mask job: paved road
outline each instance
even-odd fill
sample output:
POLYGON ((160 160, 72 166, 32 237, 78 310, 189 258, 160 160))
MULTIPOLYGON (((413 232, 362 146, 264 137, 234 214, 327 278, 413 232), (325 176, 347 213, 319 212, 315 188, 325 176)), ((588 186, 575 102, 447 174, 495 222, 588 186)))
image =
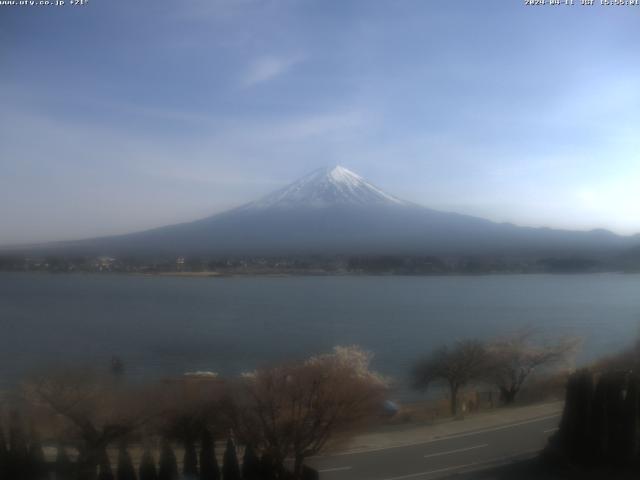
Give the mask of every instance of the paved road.
POLYGON ((369 451, 314 458, 309 463, 321 472, 320 477, 323 480, 430 480, 440 478, 462 471, 467 471, 497 462, 533 454, 544 447, 549 436, 556 428, 561 415, 555 413, 512 423, 490 427, 408 445, 377 449, 369 451))

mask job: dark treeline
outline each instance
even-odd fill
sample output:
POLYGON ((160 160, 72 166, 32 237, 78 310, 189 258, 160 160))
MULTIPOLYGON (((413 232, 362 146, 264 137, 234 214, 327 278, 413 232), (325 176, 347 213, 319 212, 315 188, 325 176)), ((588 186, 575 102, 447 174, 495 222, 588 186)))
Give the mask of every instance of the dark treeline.
POLYGON ((584 468, 610 468, 632 470, 640 473, 640 373, 640 342, 636 345, 618 354, 602 360, 590 367, 579 370, 570 376, 567 383, 565 405, 558 432, 551 440, 545 453, 547 457, 558 463, 574 465, 584 468))
POLYGON ((640 376, 632 371, 622 371, 610 370, 596 373, 588 369, 582 369, 571 375, 568 380, 565 405, 558 432, 551 438, 542 458, 546 464, 572 478, 636 478, 640 470, 640 376))
POLYGON ((626 479, 638 478, 640 471, 640 373, 640 341, 633 346, 573 372, 567 379, 564 408, 558 430, 550 439, 537 464, 544 469, 545 478, 593 479, 597 478, 626 479))

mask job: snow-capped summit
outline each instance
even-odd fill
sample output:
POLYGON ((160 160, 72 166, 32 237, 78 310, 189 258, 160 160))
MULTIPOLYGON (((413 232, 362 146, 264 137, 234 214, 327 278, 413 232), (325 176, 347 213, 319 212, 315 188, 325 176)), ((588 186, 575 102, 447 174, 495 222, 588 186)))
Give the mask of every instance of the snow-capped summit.
POLYGON ((383 191, 365 180, 357 174, 340 165, 331 168, 319 169, 291 184, 257 201, 246 205, 244 209, 258 210, 272 208, 288 208, 340 206, 399 205, 408 205, 408 203, 383 191))

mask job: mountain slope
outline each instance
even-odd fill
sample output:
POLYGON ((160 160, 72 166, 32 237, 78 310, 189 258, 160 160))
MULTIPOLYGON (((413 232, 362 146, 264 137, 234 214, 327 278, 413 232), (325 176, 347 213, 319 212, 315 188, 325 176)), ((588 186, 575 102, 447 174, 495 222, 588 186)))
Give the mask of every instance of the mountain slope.
POLYGON ((58 244, 56 249, 81 254, 120 255, 280 255, 307 254, 364 254, 472 255, 479 254, 506 255, 543 255, 576 254, 605 255, 619 252, 639 242, 637 237, 624 237, 602 230, 583 232, 518 227, 510 224, 500 224, 470 216, 436 211, 404 201, 379 189, 346 168, 338 166, 313 172, 294 183, 259 200, 230 211, 193 222, 169 226, 139 233, 58 244))

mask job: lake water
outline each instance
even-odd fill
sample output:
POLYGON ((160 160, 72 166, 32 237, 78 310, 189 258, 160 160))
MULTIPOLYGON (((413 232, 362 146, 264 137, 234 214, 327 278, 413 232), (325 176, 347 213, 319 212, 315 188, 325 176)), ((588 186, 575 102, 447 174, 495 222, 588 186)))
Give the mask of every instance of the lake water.
POLYGON ((202 369, 234 375, 270 362, 306 356, 331 349, 335 345, 359 344, 375 353, 375 368, 401 381, 406 379, 412 360, 438 346, 454 340, 473 337, 488 338, 527 325, 536 327, 545 335, 568 334, 584 336, 582 362, 616 350, 635 341, 640 323, 640 275, 533 275, 458 277, 269 277, 191 278, 108 275, 56 275, 21 273, 0 273, 0 383, 7 385, 33 370, 61 363, 107 367, 112 354, 123 358, 129 375, 135 378, 154 378, 202 369))

